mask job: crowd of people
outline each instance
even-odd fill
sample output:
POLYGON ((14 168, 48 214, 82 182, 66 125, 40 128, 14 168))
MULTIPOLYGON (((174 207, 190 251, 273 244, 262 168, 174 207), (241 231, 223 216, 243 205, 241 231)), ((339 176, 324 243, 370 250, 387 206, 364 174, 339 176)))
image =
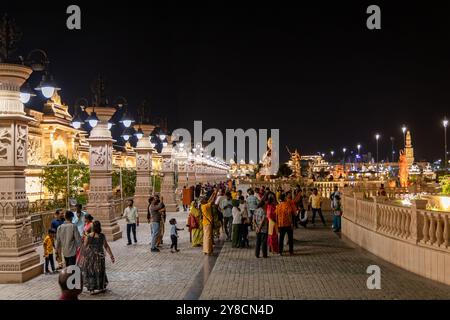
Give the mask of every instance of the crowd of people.
POLYGON ((62 294, 61 299, 71 299, 75 297, 72 291, 64 289, 61 279, 67 278, 67 267, 76 266, 80 267, 82 278, 82 282, 87 289, 91 294, 95 294, 105 292, 108 282, 105 265, 105 252, 110 256, 112 263, 116 262, 114 256, 104 234, 103 235, 100 221, 95 220, 93 216, 82 210, 82 205, 78 204, 75 212, 68 210, 64 211, 60 209, 56 210, 54 218, 43 242, 46 274, 56 273, 60 272, 60 285, 62 289, 62 294), (56 258, 57 265, 55 268, 54 258, 56 258))
MULTIPOLYGON (((236 185, 231 181, 215 184, 199 184, 191 187, 189 203, 183 196, 183 210, 189 212, 186 223, 190 236, 190 241, 193 247, 203 247, 204 255, 212 255, 216 241, 220 239, 231 242, 232 248, 250 248, 249 232, 255 232, 255 256, 267 258, 269 253, 283 255, 286 237, 289 253, 294 255, 294 229, 300 226, 307 227, 309 221, 314 227, 317 214, 323 225, 327 225, 322 212, 323 200, 317 189, 303 189, 298 185, 292 189, 284 190, 280 187, 273 191, 269 187, 249 188, 244 194, 242 190, 237 190, 236 185), (307 217, 311 212, 311 220, 307 217)), ((57 210, 48 233, 43 242, 46 274, 60 272, 60 282, 67 277, 67 272, 63 267, 77 265, 81 269, 83 286, 92 294, 105 292, 108 282, 105 266, 106 252, 114 264, 115 258, 102 231, 100 222, 83 210, 81 205, 77 205, 75 213, 69 210, 57 210), (56 257, 57 268, 53 261, 56 257)), ((165 231, 166 217, 166 207, 162 196, 156 194, 148 199, 147 221, 150 225, 150 252, 160 252, 165 231)), ((126 223, 127 245, 137 244, 137 228, 139 224, 139 215, 132 199, 122 213, 126 223)), ((330 198, 333 215, 332 229, 336 232, 340 232, 342 209, 340 192, 336 186, 330 198)), ((178 228, 176 219, 169 219, 170 228, 171 252, 175 253, 180 251, 178 247, 178 232, 185 229, 178 228)), ((61 286, 64 300, 64 291, 69 298, 70 293, 61 286)))
MULTIPOLYGON (((298 185, 292 189, 284 190, 280 187, 275 190, 265 187, 246 190, 245 196, 242 190, 237 190, 232 180, 226 183, 198 185, 193 187, 195 200, 191 202, 187 221, 187 225, 190 235, 191 242, 193 247, 203 246, 203 254, 212 255, 214 242, 222 236, 225 241, 231 241, 232 248, 250 248, 249 233, 255 231, 255 255, 258 259, 262 253, 263 258, 268 258, 268 253, 283 255, 286 236, 289 253, 294 255, 294 246, 293 231, 301 225, 306 228, 309 220, 307 212, 311 212, 311 224, 315 227, 316 217, 318 215, 323 225, 327 225, 322 212, 322 206, 323 200, 317 189, 303 189, 298 185)), ((333 215, 332 228, 334 232, 340 232, 342 211, 341 194, 336 186, 330 198, 333 215)))

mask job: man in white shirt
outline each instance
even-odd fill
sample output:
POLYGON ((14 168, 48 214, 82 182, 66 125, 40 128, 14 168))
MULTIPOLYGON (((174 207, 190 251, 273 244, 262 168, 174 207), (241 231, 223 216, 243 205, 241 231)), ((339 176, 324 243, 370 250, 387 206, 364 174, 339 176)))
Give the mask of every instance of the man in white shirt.
POLYGON ((135 245, 137 243, 136 232, 136 228, 139 224, 139 220, 137 208, 133 206, 134 202, 131 198, 128 203, 128 206, 125 208, 123 216, 126 220, 127 224, 127 237, 128 241, 127 245, 131 245, 132 244, 131 239, 131 232, 133 233, 134 241, 135 245))

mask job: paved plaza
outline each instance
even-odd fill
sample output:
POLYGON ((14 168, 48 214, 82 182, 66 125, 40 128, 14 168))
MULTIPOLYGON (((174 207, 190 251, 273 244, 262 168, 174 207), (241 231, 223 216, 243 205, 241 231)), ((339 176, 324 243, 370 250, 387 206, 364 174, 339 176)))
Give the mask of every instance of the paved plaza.
MULTIPOLYGON (((320 227, 304 229, 300 228, 295 231, 295 256, 271 256, 267 259, 256 259, 254 255, 254 233, 250 234, 251 249, 233 249, 229 242, 216 246, 214 257, 205 257, 199 248, 192 248, 189 243, 189 232, 180 230, 180 253, 171 253, 169 247, 170 243, 168 231, 165 235, 163 248, 160 253, 151 253, 149 243, 149 225, 145 223, 138 226, 138 245, 126 246, 126 235, 120 240, 110 244, 116 257, 116 263, 112 265, 107 257, 107 273, 110 282, 107 293, 93 296, 83 292, 81 299, 221 299, 450 299, 450 287, 420 277, 396 267, 360 249, 349 242, 341 239, 328 228, 320 227), (366 271, 367 266, 376 264, 381 268, 381 290, 369 290, 366 286, 368 275, 366 271)), ((23 284, 0 284, 0 299, 56 299, 60 296, 56 275, 42 275, 23 284)), ((172 216, 177 218, 179 227, 184 227, 187 213, 168 214, 167 222, 172 216)), ((121 220, 122 231, 124 226, 121 220)))

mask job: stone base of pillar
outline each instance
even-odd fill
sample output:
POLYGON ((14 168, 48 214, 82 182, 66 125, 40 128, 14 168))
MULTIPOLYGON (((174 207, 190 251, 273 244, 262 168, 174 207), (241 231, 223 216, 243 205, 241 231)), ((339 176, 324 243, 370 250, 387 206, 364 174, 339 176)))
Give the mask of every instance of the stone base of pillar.
POLYGON ((86 211, 94 217, 94 219, 100 221, 102 230, 105 236, 108 241, 114 241, 122 238, 122 232, 117 222, 116 213, 115 215, 117 209, 111 204, 98 204, 89 202, 86 206, 86 211))
POLYGON ((18 257, 0 257, 0 283, 22 283, 31 279, 43 273, 43 265, 40 261, 40 256, 34 251, 18 257))

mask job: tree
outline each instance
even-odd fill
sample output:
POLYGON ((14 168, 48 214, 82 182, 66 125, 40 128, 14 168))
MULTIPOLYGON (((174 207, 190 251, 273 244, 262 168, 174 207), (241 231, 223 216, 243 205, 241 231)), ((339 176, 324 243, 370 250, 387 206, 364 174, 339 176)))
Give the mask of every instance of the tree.
POLYGON ((43 184, 52 195, 53 193, 54 200, 57 200, 59 195, 62 195, 62 198, 73 197, 78 195, 80 188, 82 188, 84 184, 89 182, 89 167, 83 163, 75 159, 68 159, 64 156, 60 155, 57 159, 51 160, 43 170, 43 184), (69 164, 69 177, 67 173, 67 164, 69 164), (66 189, 69 183, 69 191, 66 189), (66 181, 69 178, 69 182, 66 181))
MULTIPOLYGON (((123 193, 124 197, 133 196, 135 192, 136 178, 136 170, 134 169, 122 168, 122 181, 123 193)), ((112 177, 112 187, 115 188, 119 187, 120 190, 120 170, 119 172, 118 170, 113 172, 112 177)))
POLYGON ((289 177, 293 172, 291 168, 285 163, 284 163, 280 165, 277 174, 278 177, 289 177))
POLYGON ((439 181, 442 188, 442 193, 445 195, 450 195, 450 175, 446 175, 439 177, 439 181))

